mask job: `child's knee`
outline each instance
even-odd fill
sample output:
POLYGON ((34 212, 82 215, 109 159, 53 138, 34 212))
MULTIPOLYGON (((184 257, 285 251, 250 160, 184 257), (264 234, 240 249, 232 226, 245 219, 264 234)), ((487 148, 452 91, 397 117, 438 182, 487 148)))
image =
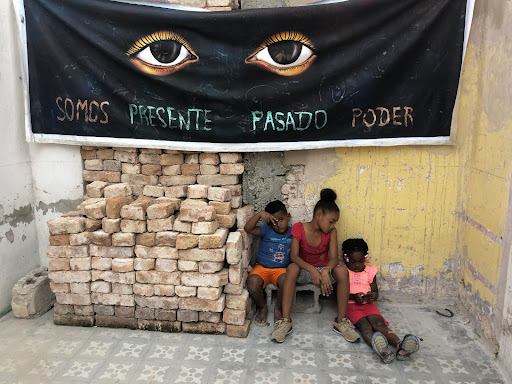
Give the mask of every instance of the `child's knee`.
POLYGON ((287 278, 293 278, 296 280, 300 274, 301 268, 296 265, 297 264, 291 263, 287 268, 286 274, 287 278))
POLYGON ((260 276, 256 275, 249 275, 246 282, 249 293, 253 294, 253 293, 263 289, 263 280, 260 276))
POLYGON ((342 264, 337 264, 339 265, 335 267, 332 272, 333 277, 337 280, 335 281, 348 281, 349 277, 348 273, 348 269, 342 264))

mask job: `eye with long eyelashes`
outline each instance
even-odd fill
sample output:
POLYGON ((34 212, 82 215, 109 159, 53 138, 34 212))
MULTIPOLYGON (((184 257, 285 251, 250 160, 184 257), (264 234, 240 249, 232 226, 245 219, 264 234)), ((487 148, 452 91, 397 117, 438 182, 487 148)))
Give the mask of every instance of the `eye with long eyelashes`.
POLYGON ((306 36, 299 32, 288 31, 278 33, 268 38, 249 56, 245 59, 245 63, 258 65, 267 70, 282 76, 294 76, 303 72, 308 69, 316 58, 314 51, 314 45, 306 36))
POLYGON ((126 55, 130 56, 130 61, 139 69, 148 74, 159 76, 165 76, 173 73, 199 60, 199 59, 186 40, 179 35, 171 31, 159 31, 145 36, 137 41, 127 50, 126 55))

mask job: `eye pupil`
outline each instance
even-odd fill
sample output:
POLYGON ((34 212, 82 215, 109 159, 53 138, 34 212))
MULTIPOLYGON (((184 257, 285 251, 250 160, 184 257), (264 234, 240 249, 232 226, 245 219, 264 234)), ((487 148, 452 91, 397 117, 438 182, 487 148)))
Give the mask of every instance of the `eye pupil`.
POLYGON ((150 45, 150 49, 155 59, 162 63, 170 63, 174 61, 178 56, 182 45, 172 40, 164 40, 162 41, 156 42, 150 45))
POLYGON ((272 44, 268 47, 268 51, 270 56, 275 62, 283 65, 290 64, 296 61, 299 57, 302 50, 302 44, 298 42, 294 41, 282 41, 272 44))

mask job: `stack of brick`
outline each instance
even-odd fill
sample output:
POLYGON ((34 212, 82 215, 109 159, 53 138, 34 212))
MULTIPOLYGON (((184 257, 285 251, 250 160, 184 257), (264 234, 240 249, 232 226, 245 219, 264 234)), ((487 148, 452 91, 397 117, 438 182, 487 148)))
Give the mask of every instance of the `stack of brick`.
POLYGON ((253 212, 252 206, 241 207, 241 187, 239 179, 244 167, 239 153, 196 153, 149 149, 103 148, 82 147, 85 169, 83 173, 87 194, 77 209, 49 222, 50 244, 47 249, 51 287, 56 296, 54 320, 59 324, 136 328, 153 330, 204 333, 226 333, 231 336, 246 337, 250 322, 245 318, 252 315, 252 306, 245 285, 250 254, 251 237, 241 229, 253 212))

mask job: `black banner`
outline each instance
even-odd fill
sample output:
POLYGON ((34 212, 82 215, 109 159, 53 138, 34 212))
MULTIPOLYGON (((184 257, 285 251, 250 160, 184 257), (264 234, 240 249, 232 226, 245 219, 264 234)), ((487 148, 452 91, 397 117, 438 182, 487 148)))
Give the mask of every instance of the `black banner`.
POLYGON ((303 143, 297 147, 336 146, 344 141, 401 138, 436 138, 449 136, 462 59, 466 0, 349 0, 345 2, 298 7, 217 12, 200 12, 101 0, 24 0, 28 59, 30 109, 32 132, 41 137, 68 137, 77 143, 92 142, 92 138, 137 139, 176 143, 211 143, 212 151, 218 143, 253 145, 279 144, 303 143))

